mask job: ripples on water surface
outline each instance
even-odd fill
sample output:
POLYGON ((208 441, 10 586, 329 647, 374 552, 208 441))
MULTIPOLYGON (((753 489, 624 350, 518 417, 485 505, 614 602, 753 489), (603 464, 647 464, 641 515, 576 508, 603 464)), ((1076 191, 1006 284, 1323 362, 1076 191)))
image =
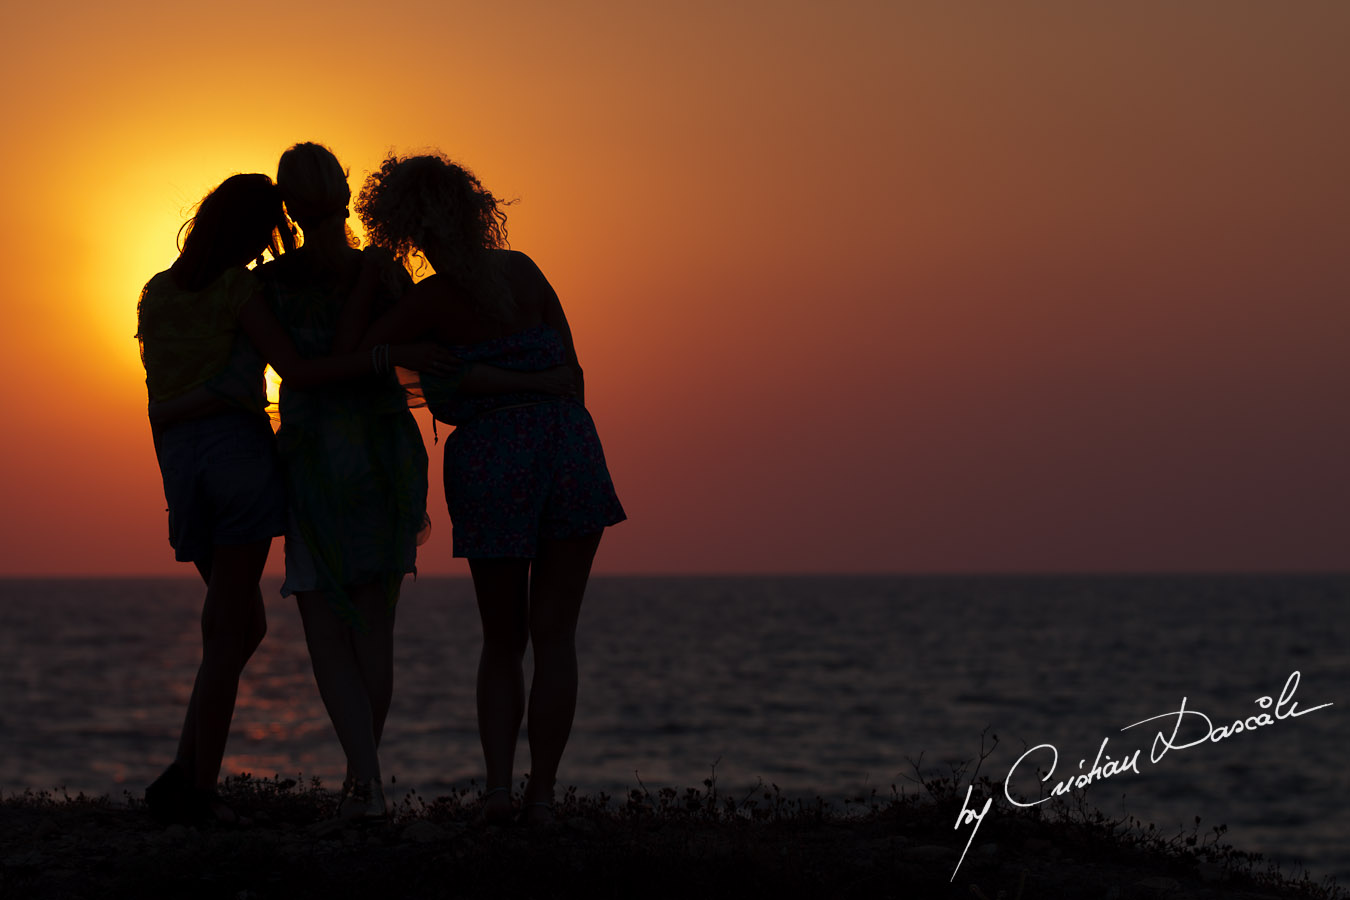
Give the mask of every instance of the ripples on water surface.
MULTIPOLYGON (((1225 822, 1236 845, 1350 880, 1350 781, 1344 767, 1350 680, 1349 577, 1101 578, 710 577, 706 578, 596 578, 588 593, 579 639, 582 684, 577 719, 560 778, 584 792, 699 785, 715 764, 719 787, 743 791, 762 778, 789 795, 834 799, 899 786, 922 751, 926 773, 977 755, 986 725, 1001 742, 982 770, 1000 782, 1025 748, 1049 742, 1061 752, 1055 781, 1090 766, 1103 737, 1114 759, 1143 746, 1139 771, 1099 783, 1088 795, 1096 805, 1172 828, 1201 814, 1203 829, 1225 822), (1156 766, 1147 761, 1151 731, 1123 726, 1177 709, 1182 699, 1220 724, 1256 713, 1255 698, 1277 694, 1293 670, 1301 670, 1300 706, 1337 705, 1218 743, 1171 752, 1156 766)), ((171 756, 199 653, 197 625, 202 589, 190 580, 0 580, 0 791, 64 786, 93 793, 140 792, 171 756)), ((479 629, 468 580, 428 578, 406 584, 397 629, 397 687, 382 755, 386 773, 428 798, 482 774, 472 703, 479 629)), ((343 761, 313 684, 295 608, 268 581, 269 635, 244 675, 225 771, 316 775, 332 786, 341 781, 343 761)))

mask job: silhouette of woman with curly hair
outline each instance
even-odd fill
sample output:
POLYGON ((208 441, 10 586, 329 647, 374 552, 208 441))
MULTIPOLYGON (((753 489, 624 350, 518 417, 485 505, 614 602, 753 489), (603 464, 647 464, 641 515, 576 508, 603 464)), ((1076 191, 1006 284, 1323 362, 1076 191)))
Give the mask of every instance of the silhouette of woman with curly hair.
POLYGON ((437 419, 457 426, 444 449, 445 490, 453 527, 454 555, 469 559, 483 631, 477 690, 478 723, 488 771, 482 818, 496 823, 515 816, 510 791, 515 746, 526 709, 522 655, 532 642, 535 668, 527 706, 531 769, 518 817, 526 823, 550 822, 557 770, 572 726, 577 694, 576 628, 589 572, 604 528, 626 518, 613 487, 593 421, 583 403, 580 368, 566 317, 555 292, 529 256, 506 248, 505 216, 497 199, 466 169, 440 156, 390 157, 366 182, 356 205, 371 241, 407 261, 419 253, 436 272, 417 284, 372 336, 377 341, 431 336, 461 359, 526 371, 567 364, 577 373, 576 396, 560 397, 527 392, 484 398, 469 397, 442 378, 423 378, 428 406, 437 419))

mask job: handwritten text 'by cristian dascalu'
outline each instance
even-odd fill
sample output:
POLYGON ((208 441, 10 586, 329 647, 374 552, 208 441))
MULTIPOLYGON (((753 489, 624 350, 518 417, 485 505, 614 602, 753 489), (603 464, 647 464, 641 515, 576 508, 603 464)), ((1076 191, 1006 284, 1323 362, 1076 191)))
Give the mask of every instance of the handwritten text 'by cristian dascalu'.
MULTIPOLYGON (((1300 671, 1295 671, 1288 677, 1276 701, 1269 696, 1259 697, 1255 702, 1261 712, 1216 727, 1210 717, 1201 712, 1187 708, 1187 698, 1183 697, 1177 710, 1150 717, 1123 727, 1124 731, 1161 720, 1171 720, 1170 730, 1165 726, 1154 735, 1148 759, 1155 765, 1171 750, 1182 750, 1208 743, 1217 743, 1247 731, 1252 731, 1286 719, 1296 718, 1332 705, 1325 703, 1306 709, 1299 709, 1293 698, 1300 681, 1300 671), (1180 737, 1185 726, 1186 738, 1180 737)), ((1058 750, 1053 744, 1040 744, 1025 751, 1011 767, 1004 781, 1004 793, 1008 802, 1017 807, 1031 807, 1105 779, 1126 773, 1139 774, 1139 759, 1142 747, 1116 760, 1106 753, 1109 738, 1103 738, 1091 768, 1057 782, 1046 797, 1028 802, 1015 800, 1008 787, 1018 769, 1031 756, 1042 762, 1048 757, 1049 767, 1040 780, 1045 783, 1053 777, 1059 760, 1058 750)), ((980 826, 993 803, 994 797, 987 798, 978 813, 969 805, 973 784, 968 789, 955 826, 972 825, 972 831, 952 876, 953 881, 980 826)), ((1081 771, 1087 765, 1084 758, 1078 763, 1081 771)))

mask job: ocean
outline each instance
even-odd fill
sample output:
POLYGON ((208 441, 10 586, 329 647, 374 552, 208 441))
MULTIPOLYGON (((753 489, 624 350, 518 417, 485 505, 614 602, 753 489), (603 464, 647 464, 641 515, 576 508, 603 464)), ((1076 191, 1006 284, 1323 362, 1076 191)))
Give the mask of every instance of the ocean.
MULTIPOLYGON (((1350 885, 1350 777, 1344 764, 1350 740, 1350 576, 596 577, 589 588, 579 631, 581 686, 575 727, 560 773, 560 786, 622 798, 633 788, 697 787, 714 774, 719 791, 733 794, 775 785, 787 798, 823 798, 841 808, 859 797, 916 791, 914 773, 944 774, 992 749, 979 769, 1023 803, 1097 766, 1086 800, 1111 815, 1131 815, 1171 833, 1226 824, 1233 845, 1350 885)), ((171 759, 199 653, 198 618, 204 588, 194 579, 0 579, 0 793, 29 789, 137 796, 171 759)), ((398 610, 395 698, 380 756, 396 797, 414 789, 427 800, 483 777, 473 702, 479 631, 471 584, 461 577, 408 579, 398 610)), ((344 761, 313 684, 297 612, 268 578, 269 635, 244 674, 223 772, 315 777, 336 788, 344 761)), ((1010 808, 1000 789, 990 813, 1010 808)), ((523 739, 516 772, 529 768, 523 739)))

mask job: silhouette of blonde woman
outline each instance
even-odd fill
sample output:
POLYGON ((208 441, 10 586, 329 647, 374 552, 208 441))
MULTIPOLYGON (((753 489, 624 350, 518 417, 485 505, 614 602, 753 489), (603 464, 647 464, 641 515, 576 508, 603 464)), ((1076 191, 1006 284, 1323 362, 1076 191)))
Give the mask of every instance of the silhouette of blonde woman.
POLYGON ((483 632, 477 689, 478 724, 488 772, 482 819, 497 823, 515 816, 510 790, 515 749, 526 706, 522 655, 532 642, 535 668, 527 706, 531 769, 517 818, 532 825, 550 822, 556 773, 572 726, 577 694, 576 628, 586 584, 603 529, 626 518, 608 472, 594 424, 582 401, 581 373, 567 320, 555 292, 529 256, 506 249, 505 216, 498 201, 464 168, 438 155, 403 158, 389 157, 367 181, 356 204, 371 241, 407 262, 418 253, 436 272, 419 283, 370 337, 376 341, 431 336, 461 359, 525 371, 564 365, 574 368, 579 388, 573 397, 558 397, 526 392, 485 398, 467 396, 447 379, 428 377, 422 381, 429 408, 438 420, 457 426, 445 443, 445 491, 453 527, 453 555, 469 559, 483 632))
MULTIPOLYGON (((285 541, 286 575, 281 594, 296 596, 317 687, 348 761, 338 814, 340 819, 379 818, 387 811, 377 750, 392 699, 394 613, 404 575, 414 571, 418 538, 426 520, 427 458, 421 436, 396 376, 390 371, 383 379, 332 385, 316 390, 293 390, 284 377, 280 388, 278 445, 286 480, 289 515, 285 541)), ((387 255, 360 251, 346 225, 349 191, 344 170, 331 152, 316 143, 293 145, 279 160, 277 180, 289 213, 304 237, 300 245, 260 271, 272 309, 303 355, 320 357, 361 334, 341 333, 341 317, 365 269, 374 271, 374 307, 390 307, 412 282, 399 264, 387 255)))

